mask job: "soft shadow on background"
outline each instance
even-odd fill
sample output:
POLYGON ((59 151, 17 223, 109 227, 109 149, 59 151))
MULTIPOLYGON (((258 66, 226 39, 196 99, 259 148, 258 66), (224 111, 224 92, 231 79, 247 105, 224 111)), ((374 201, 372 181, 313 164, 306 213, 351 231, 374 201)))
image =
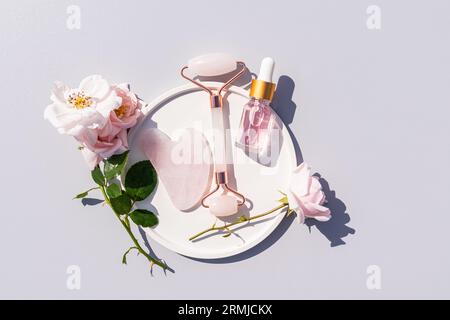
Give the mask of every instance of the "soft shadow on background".
MULTIPOLYGON (((172 272, 170 273, 175 273, 175 270, 168 266, 166 261, 163 259, 159 258, 159 257, 154 251, 150 245, 145 230, 143 230, 143 228, 139 226, 138 228, 142 238, 146 247, 149 252, 150 256, 151 256, 165 263, 167 267, 167 269, 163 270, 165 275, 167 275, 167 271, 172 272)), ((153 276, 153 269, 154 268, 150 269, 150 272, 153 276)))
POLYGON ((346 244, 343 238, 356 232, 356 230, 346 225, 351 221, 350 216, 346 211, 347 209, 345 203, 340 199, 336 197, 336 192, 330 189, 329 183, 318 173, 314 175, 317 176, 322 186, 322 189, 326 197, 327 201, 325 205, 330 209, 332 217, 328 222, 321 222, 314 219, 306 219, 305 223, 310 230, 314 225, 330 242, 330 246, 333 247, 346 244))
POLYGON ((103 202, 104 202, 104 200, 93 198, 85 198, 81 199, 82 206, 94 206, 103 202))

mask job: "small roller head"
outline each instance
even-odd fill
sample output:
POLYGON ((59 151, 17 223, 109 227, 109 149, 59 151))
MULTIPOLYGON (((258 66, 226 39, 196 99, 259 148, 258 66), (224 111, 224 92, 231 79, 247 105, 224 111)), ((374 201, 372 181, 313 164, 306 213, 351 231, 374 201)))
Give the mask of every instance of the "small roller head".
POLYGON ((193 58, 188 61, 188 67, 190 71, 194 74, 198 76, 216 76, 228 73, 233 71, 237 69, 237 63, 235 59, 230 55, 225 53, 209 53, 211 54, 206 54, 193 58))
POLYGON ((224 217, 232 215, 238 212, 238 202, 236 198, 234 196, 222 194, 212 199, 211 200, 209 207, 211 213, 217 217, 224 217))

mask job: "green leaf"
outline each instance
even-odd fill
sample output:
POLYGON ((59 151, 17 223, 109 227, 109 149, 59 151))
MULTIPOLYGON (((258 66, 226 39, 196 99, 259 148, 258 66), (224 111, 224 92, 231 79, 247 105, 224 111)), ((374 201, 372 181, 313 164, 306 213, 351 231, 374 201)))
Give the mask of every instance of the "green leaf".
POLYGON ((72 199, 80 199, 86 197, 90 191, 97 189, 99 189, 98 187, 94 187, 84 192, 78 194, 72 199))
POLYGON ((122 191, 119 185, 115 183, 111 183, 106 189, 106 192, 109 198, 115 198, 121 195, 122 193, 122 191))
POLYGON ((101 186, 105 186, 105 179, 103 174, 99 166, 97 165, 94 170, 91 171, 91 175, 93 179, 97 184, 101 186))
POLYGON ((123 264, 127 264, 127 259, 126 257, 129 252, 134 249, 138 250, 138 248, 136 247, 131 247, 123 254, 122 261, 123 264))
POLYGON ((143 200, 149 196, 155 188, 157 181, 157 177, 156 172, 151 163, 147 160, 138 162, 131 166, 126 175, 125 180, 125 189, 128 195, 133 199, 137 201, 143 200))
POLYGON ((152 227, 158 224, 158 220, 157 216, 153 213, 147 210, 142 209, 138 209, 131 212, 130 216, 133 222, 138 225, 144 227, 152 227))
POLYGON ((88 191, 87 191, 80 193, 76 195, 73 199, 80 199, 86 197, 88 195, 88 191))
POLYGON ((129 150, 124 152, 125 153, 114 155, 104 161, 104 172, 106 180, 108 181, 112 179, 121 174, 123 169, 128 159, 129 150))
POLYGON ((116 212, 121 215, 129 213, 131 209, 132 205, 132 203, 130 197, 126 194, 121 194, 120 196, 113 198, 110 199, 111 205, 115 211, 116 212))

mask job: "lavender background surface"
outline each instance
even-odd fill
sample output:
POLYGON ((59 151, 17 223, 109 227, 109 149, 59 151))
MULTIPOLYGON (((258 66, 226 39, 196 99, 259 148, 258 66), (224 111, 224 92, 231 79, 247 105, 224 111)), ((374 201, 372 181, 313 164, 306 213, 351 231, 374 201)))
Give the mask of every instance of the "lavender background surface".
POLYGON ((80 299, 84 298, 203 299, 225 298, 234 299, 361 298, 450 298, 450 253, 448 249, 450 154, 450 89, 449 1, 364 0, 328 1, 198 1, 21 1, 0 1, 0 61, 2 97, 1 145, 2 209, 0 284, 0 298, 39 298, 80 299), (130 255, 128 267, 119 262, 130 241, 107 206, 84 206, 71 198, 91 185, 90 177, 75 143, 68 137, 59 135, 43 117, 43 110, 49 102, 49 91, 54 80, 61 80, 74 86, 86 75, 100 73, 112 82, 129 81, 143 99, 150 101, 166 90, 184 83, 178 74, 180 66, 191 57, 210 51, 226 51, 247 62, 252 71, 256 72, 262 57, 270 55, 277 61, 274 79, 279 79, 279 92, 273 104, 297 139, 302 157, 322 176, 335 218, 328 224, 300 225, 289 219, 271 237, 255 250, 237 258, 209 263, 191 260, 152 243, 152 249, 176 271, 165 275, 158 269, 150 276, 145 258, 130 255), (368 5, 375 5, 381 8, 381 30, 371 30, 366 27, 368 5), (81 290, 68 290, 66 268, 77 264, 81 269, 81 290), (77 5, 81 10, 81 29, 71 30, 66 27, 68 5, 77 5), (382 288, 370 291, 367 286, 367 268, 372 265, 380 266, 382 288))

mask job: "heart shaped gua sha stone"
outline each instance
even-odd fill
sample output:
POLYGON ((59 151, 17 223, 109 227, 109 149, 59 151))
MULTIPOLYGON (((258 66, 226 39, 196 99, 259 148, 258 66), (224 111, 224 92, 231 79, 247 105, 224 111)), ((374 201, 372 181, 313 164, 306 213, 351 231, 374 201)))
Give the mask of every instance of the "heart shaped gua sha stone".
POLYGON ((184 211, 191 209, 201 201, 202 197, 210 190, 213 168, 213 164, 212 153, 207 140, 201 132, 192 128, 186 129, 177 141, 173 141, 170 137, 160 130, 156 128, 149 128, 142 132, 139 143, 143 151, 154 167, 174 206, 178 209, 184 211))

